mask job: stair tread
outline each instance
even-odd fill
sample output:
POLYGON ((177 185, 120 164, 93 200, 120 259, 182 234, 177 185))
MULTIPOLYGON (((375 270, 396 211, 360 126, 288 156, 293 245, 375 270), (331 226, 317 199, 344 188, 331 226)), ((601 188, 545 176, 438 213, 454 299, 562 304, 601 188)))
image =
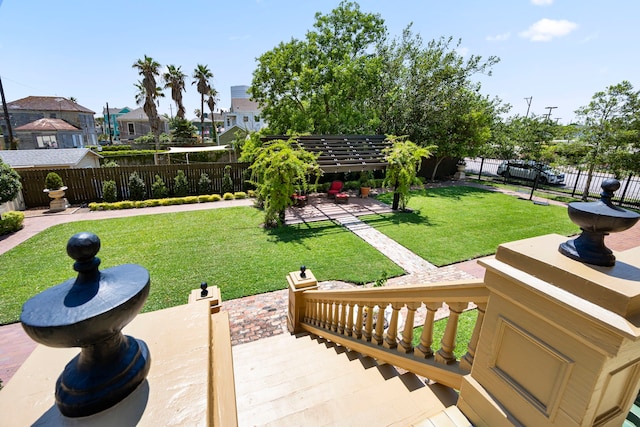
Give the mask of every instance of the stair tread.
POLYGON ((443 393, 439 385, 432 386, 426 385, 414 375, 409 373, 400 375, 391 365, 377 364, 375 360, 332 344, 306 337, 300 338, 284 335, 235 347, 233 352, 239 425, 367 425, 406 425, 423 420, 441 411, 455 402, 455 393, 443 393))

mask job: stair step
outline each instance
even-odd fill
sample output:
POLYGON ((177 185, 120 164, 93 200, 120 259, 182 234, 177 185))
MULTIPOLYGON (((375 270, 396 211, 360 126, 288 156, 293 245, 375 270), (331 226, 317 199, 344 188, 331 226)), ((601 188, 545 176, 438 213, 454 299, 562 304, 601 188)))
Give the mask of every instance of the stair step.
POLYGON ((457 394, 448 388, 438 385, 428 385, 411 373, 399 374, 395 368, 386 364, 379 364, 373 359, 320 339, 313 339, 309 336, 296 338, 288 335, 282 335, 246 344, 235 346, 233 350, 239 425, 407 425, 424 420, 456 402, 457 394))
POLYGON ((420 422, 412 425, 414 427, 472 427, 472 425, 469 421, 456 406, 449 406, 444 410, 420 422))

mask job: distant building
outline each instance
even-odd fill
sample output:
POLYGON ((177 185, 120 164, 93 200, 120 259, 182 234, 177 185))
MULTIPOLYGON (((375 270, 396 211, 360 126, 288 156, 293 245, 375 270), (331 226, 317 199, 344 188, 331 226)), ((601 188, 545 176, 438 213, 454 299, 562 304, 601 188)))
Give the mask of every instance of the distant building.
POLYGON ((48 169, 99 168, 102 156, 87 148, 80 149, 37 150, 0 150, 0 159, 13 168, 21 170, 28 169, 48 169))
MULTIPOLYGON (((120 141, 126 141, 133 142, 136 138, 147 135, 151 130, 148 117, 141 106, 140 108, 121 115, 117 119, 117 120, 120 131, 120 141)), ((168 121, 165 116, 160 116, 161 124, 160 133, 169 133, 168 121)))
MULTIPOLYGON (((63 132, 68 132, 72 135, 80 135, 74 141, 72 137, 69 147, 83 147, 87 145, 97 145, 97 137, 94 118, 95 112, 77 103, 63 97, 52 97, 30 96, 6 104, 12 129, 16 129, 27 125, 34 129, 38 128, 48 134, 56 136, 56 144, 60 149, 62 144, 57 138, 63 132), (65 122, 75 128, 74 130, 68 128, 55 131, 55 127, 63 127, 60 122, 65 122), (39 122, 40 119, 53 119, 53 122, 39 122)), ((20 141, 18 149, 49 148, 53 145, 39 146, 37 138, 31 141, 20 141)), ((4 116, 0 114, 0 126, 4 135, 8 135, 7 124, 4 116)), ((7 137, 5 143, 6 148, 11 147, 7 137)), ((37 136, 37 130, 32 134, 37 136)), ((68 139, 63 144, 68 145, 68 139)), ((20 138, 17 134, 13 136, 20 138)))
POLYGON ((79 148, 83 147, 83 135, 82 130, 60 119, 42 118, 27 124, 14 128, 14 136, 20 140, 18 150, 70 148, 79 148))
POLYGON ((107 112, 107 108, 103 108, 104 129, 103 127, 102 132, 108 136, 110 131, 114 141, 120 141, 120 129, 118 121, 119 117, 131 111, 130 107, 125 107, 123 108, 109 108, 107 112))
POLYGON ((229 111, 223 112, 223 118, 224 126, 227 130, 235 125, 249 132, 254 131, 258 131, 267 125, 263 118, 257 102, 251 100, 248 92, 249 86, 244 85, 240 86, 231 86, 231 106, 229 111))

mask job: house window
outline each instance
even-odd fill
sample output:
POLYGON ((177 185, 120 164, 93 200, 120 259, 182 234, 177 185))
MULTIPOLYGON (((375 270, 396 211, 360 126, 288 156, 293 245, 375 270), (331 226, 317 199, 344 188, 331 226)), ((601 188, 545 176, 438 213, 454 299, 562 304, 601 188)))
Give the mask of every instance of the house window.
POLYGON ((245 123, 249 121, 249 117, 247 116, 243 116, 243 122, 245 122, 245 123))
POLYGON ((50 113, 50 118, 52 119, 56 119, 57 117, 56 113, 50 113))
POLYGON ((36 137, 37 143, 39 148, 58 148, 57 139, 55 135, 42 135, 36 137))
POLYGON ((127 123, 128 129, 128 131, 129 135, 133 135, 135 134, 134 125, 133 123, 127 123))
POLYGON ((260 122, 260 116, 255 116, 254 118, 255 122, 260 122))

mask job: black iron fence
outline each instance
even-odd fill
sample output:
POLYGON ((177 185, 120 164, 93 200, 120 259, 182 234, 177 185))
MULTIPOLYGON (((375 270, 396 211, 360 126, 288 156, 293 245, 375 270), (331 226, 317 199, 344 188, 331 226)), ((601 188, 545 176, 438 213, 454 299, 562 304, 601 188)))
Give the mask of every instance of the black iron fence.
MULTIPOLYGON (((571 167, 557 167, 558 171, 564 174, 564 182, 560 184, 544 184, 538 183, 540 189, 556 193, 580 200, 586 195, 587 200, 595 200, 600 198, 601 184, 606 179, 615 177, 607 170, 598 170, 592 174, 590 184, 587 170, 571 167)), ((468 159, 465 173, 481 180, 503 182, 530 187, 534 181, 520 179, 513 176, 498 175, 498 170, 503 160, 480 158, 468 159)), ((619 179, 621 186, 612 201, 618 206, 640 209, 640 176, 631 174, 619 179)))
MULTIPOLYGON (((42 207, 49 205, 49 197, 43 192, 45 177, 50 172, 56 172, 61 176, 64 185, 68 187, 65 196, 71 204, 79 204, 102 200, 102 190, 103 182, 109 180, 115 181, 119 200, 125 199, 129 193, 128 186, 129 177, 132 172, 137 172, 146 185, 148 195, 156 175, 161 176, 167 186, 169 193, 173 193, 174 180, 179 170, 183 170, 187 178, 189 189, 189 194, 196 195, 198 182, 202 173, 206 173, 212 181, 212 193, 220 194, 222 190, 222 184, 226 163, 195 163, 197 164, 128 166, 101 168, 65 169, 30 170, 17 170, 22 179, 24 201, 27 208, 42 207)), ((245 172, 248 168, 248 164, 229 164, 230 168, 229 172, 233 182, 234 191, 241 191, 245 189, 245 172)))

